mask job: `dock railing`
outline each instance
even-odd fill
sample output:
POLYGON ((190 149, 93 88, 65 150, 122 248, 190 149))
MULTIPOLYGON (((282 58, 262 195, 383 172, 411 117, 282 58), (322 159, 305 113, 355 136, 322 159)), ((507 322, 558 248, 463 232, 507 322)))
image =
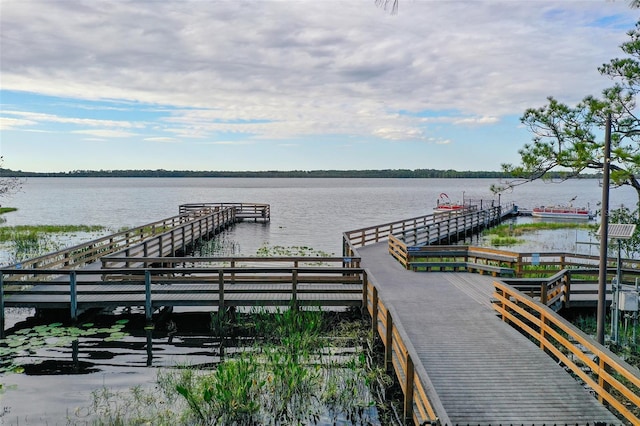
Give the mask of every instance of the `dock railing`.
POLYGON ((55 268, 66 269, 77 268, 95 262, 105 255, 141 242, 151 237, 162 233, 192 220, 189 216, 179 215, 159 221, 136 227, 87 242, 45 255, 25 260, 6 267, 11 268, 34 269, 40 268, 55 269, 55 268))
MULTIPOLYGON (((170 306, 262 306, 308 305, 313 306, 349 306, 364 307, 364 270, 350 265, 343 266, 343 258, 317 258, 312 260, 323 264, 312 266, 300 266, 312 262, 309 258, 282 258, 277 262, 270 258, 205 258, 197 259, 191 258, 190 262, 202 262, 188 267, 124 268, 110 268, 106 270, 83 269, 77 270, 43 269, 31 270, 3 268, 0 272, 0 310, 2 314, 2 332, 4 332, 4 310, 5 306, 68 309, 72 320, 76 320, 83 309, 137 306, 144 306, 146 315, 149 321, 155 308, 170 306), (251 263, 252 266, 237 266, 242 263, 251 263)), ((187 259, 157 258, 145 258, 144 262, 154 263, 179 262, 187 259)))
POLYGON ((137 259, 141 257, 152 257, 173 256, 179 252, 184 253, 195 243, 214 234, 236 222, 236 210, 231 207, 218 210, 202 211, 197 215, 182 214, 182 217, 187 217, 191 219, 186 221, 163 232, 150 236, 144 240, 108 254, 100 258, 103 267, 135 267, 143 264, 137 259), (120 263, 115 263, 114 258, 121 259, 120 263))
POLYGON ((262 203, 239 203, 221 202, 219 203, 195 203, 183 204, 179 206, 179 214, 186 214, 196 215, 205 214, 209 214, 213 212, 229 208, 234 208, 236 216, 239 220, 250 219, 265 221, 270 221, 270 205, 262 203))
POLYGON ((494 296, 496 302, 493 306, 503 319, 537 342, 540 348, 567 368, 597 395, 600 401, 616 411, 633 425, 640 424, 640 370, 630 365, 543 304, 536 301, 511 286, 497 280, 494 284, 495 291, 494 296))
MULTIPOLYGON (((403 393, 403 421, 412 423, 416 425, 439 424, 452 424, 422 364, 413 362, 419 359, 402 325, 393 321, 394 307, 387 308, 378 294, 375 279, 367 274, 365 269, 364 300, 363 304, 370 316, 373 334, 379 335, 385 348, 385 368, 387 372, 394 371, 403 393)), ((358 248, 388 240, 393 240, 393 234, 404 229, 434 223, 434 215, 428 215, 389 223, 343 233, 343 253, 346 261, 353 257, 359 259, 358 248)))
POLYGON ((388 373, 394 371, 403 393, 403 411, 402 416, 404 422, 411 422, 416 425, 439 424, 446 425, 451 423, 438 395, 421 363, 414 364, 414 360, 419 360, 418 356, 401 324, 394 322, 395 311, 393 307, 387 307, 379 296, 374 277, 366 276, 365 295, 366 307, 371 319, 371 326, 373 333, 379 335, 384 346, 384 359, 385 369, 388 373))

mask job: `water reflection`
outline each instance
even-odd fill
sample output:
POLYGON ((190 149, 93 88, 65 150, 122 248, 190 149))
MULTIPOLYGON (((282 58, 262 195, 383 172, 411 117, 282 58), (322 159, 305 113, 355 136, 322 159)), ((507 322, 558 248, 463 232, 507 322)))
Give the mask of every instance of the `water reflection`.
MULTIPOLYGON (((225 358, 233 358, 251 347, 253 340, 236 335, 226 339, 218 338, 209 330, 211 319, 208 313, 174 312, 156 323, 155 328, 145 327, 144 315, 140 313, 128 313, 127 334, 118 340, 107 340, 102 336, 82 336, 63 346, 36 349, 20 355, 20 363, 24 369, 24 374, 12 374, 4 376, 1 382, 12 388, 3 395, 3 405, 11 411, 1 419, 7 424, 42 424, 42 419, 53 425, 69 418, 69 413, 83 413, 81 418, 73 415, 71 424, 79 424, 83 421, 90 421, 90 396, 102 387, 113 389, 113 394, 140 384, 146 389, 153 389, 156 385, 155 372, 186 368, 201 371, 215 371, 217 365, 225 358), (37 389, 42 389, 44 377, 50 389, 66 389, 72 392, 60 392, 35 407, 30 401, 38 394, 37 389)), ((314 418, 319 425, 340 424, 381 424, 374 405, 345 415, 335 412, 320 413, 314 418), (360 416, 362 421, 352 423, 355 417, 360 416)), ((347 347, 332 353, 332 357, 345 359, 355 356, 360 349, 353 347, 347 347)), ((103 327, 113 322, 113 317, 107 315, 95 318, 96 327, 103 327)), ((19 324, 12 332, 22 327, 32 327, 38 322, 34 317, 19 324)))

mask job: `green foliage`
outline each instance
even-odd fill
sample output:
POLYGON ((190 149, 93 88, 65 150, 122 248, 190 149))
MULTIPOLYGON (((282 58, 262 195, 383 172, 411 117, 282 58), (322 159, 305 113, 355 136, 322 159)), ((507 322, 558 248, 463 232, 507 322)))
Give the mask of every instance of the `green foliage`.
POLYGON ((496 235, 500 237, 521 236, 528 233, 544 230, 575 229, 596 229, 596 225, 584 223, 556 222, 534 222, 536 223, 512 224, 502 224, 483 231, 483 234, 496 235))
POLYGON ((128 393, 116 393, 103 389, 93 394, 94 404, 78 416, 90 419, 98 417, 92 424, 212 425, 244 425, 317 424, 322 413, 328 414, 335 424, 340 418, 346 418, 349 424, 371 424, 373 413, 367 410, 375 403, 368 387, 374 381, 390 385, 390 378, 379 369, 368 369, 362 341, 366 332, 362 322, 332 322, 332 316, 318 311, 278 310, 274 312, 257 310, 248 315, 245 324, 255 336, 254 344, 232 352, 212 370, 204 370, 186 366, 159 372, 156 388, 144 391, 134 388, 128 393))
POLYGON ((12 207, 0 207, 0 214, 3 214, 16 211, 19 209, 12 207))
POLYGON ((9 244, 11 253, 10 260, 13 264, 23 260, 36 257, 48 252, 52 252, 60 249, 60 244, 53 240, 56 234, 71 235, 78 232, 98 232, 105 229, 101 226, 75 225, 20 225, 22 226, 4 227, 0 227, 0 243, 9 244))
MULTIPOLYGON (((635 224, 636 228, 634 233, 630 239, 623 240, 619 240, 622 256, 626 258, 632 259, 640 257, 640 209, 633 211, 624 205, 619 208, 609 212, 609 223, 614 224, 618 223, 623 224, 635 224)), ((617 252, 618 242, 614 243, 609 243, 609 249, 610 253, 617 252)))
MULTIPOLYGON (((510 187, 533 180, 547 178, 550 171, 560 169, 564 174, 564 178, 579 176, 587 169, 602 170, 604 154, 604 132, 607 116, 611 115, 611 181, 614 186, 629 185, 639 194, 636 203, 640 203, 640 119, 635 115, 637 95, 640 89, 640 20, 629 34, 630 40, 622 44, 621 48, 628 57, 613 60, 599 68, 600 73, 616 81, 615 85, 604 90, 601 97, 587 96, 575 106, 564 104, 552 97, 548 97, 548 104, 542 107, 527 109, 520 120, 533 134, 533 141, 520 149, 521 165, 503 164, 503 170, 517 179, 507 183, 506 187, 510 187)), ((506 188, 494 188, 498 192, 506 188)))
POLYGON ((106 229, 102 226, 78 225, 19 225, 21 226, 5 227, 0 227, 0 242, 10 242, 25 235, 29 238, 38 238, 48 234, 61 234, 81 232, 98 232, 106 229))
POLYGON ((502 224, 483 231, 482 234, 490 238, 490 244, 497 247, 514 245, 522 243, 525 240, 518 238, 528 233, 544 230, 573 229, 595 229, 595 225, 580 223, 541 222, 517 224, 502 224))
POLYGON ((497 236, 491 235, 490 242, 491 245, 496 247, 505 246, 510 246, 518 244, 524 241, 524 240, 513 237, 505 236, 507 237, 497 236))

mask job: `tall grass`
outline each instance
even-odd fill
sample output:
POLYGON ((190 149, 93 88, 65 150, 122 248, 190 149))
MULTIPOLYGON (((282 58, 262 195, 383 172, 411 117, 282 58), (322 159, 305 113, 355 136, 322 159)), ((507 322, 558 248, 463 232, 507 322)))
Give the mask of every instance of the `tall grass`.
POLYGON ((0 227, 0 242, 8 246, 7 250, 9 254, 8 259, 11 263, 17 263, 23 260, 39 256, 45 253, 55 251, 60 249, 62 245, 54 240, 55 235, 66 235, 81 232, 98 232, 105 229, 101 226, 77 225, 40 225, 32 226, 20 225, 22 226, 4 227, 0 227))
POLYGON ((391 379, 379 369, 368 369, 364 353, 365 329, 363 324, 337 327, 328 314, 317 310, 303 311, 290 309, 269 312, 255 310, 236 325, 253 335, 253 343, 233 351, 211 370, 185 366, 159 372, 157 388, 144 394, 138 388, 127 399, 135 402, 136 407, 128 407, 129 402, 118 401, 127 396, 105 391, 95 393, 90 415, 99 418, 94 424, 113 424, 196 425, 267 425, 337 423, 360 425, 371 424, 375 416, 375 401, 369 390, 369 384, 375 381, 390 384, 391 379), (333 344, 336 333, 357 345, 349 351, 333 344), (158 411, 156 417, 144 407, 150 407, 158 411), (144 402, 153 396, 154 402, 144 402), (334 334, 326 332, 330 327, 334 334))

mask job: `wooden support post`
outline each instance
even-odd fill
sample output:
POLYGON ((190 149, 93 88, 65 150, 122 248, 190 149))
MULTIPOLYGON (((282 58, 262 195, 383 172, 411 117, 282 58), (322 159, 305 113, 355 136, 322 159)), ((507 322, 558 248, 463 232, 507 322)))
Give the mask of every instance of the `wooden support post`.
POLYGON ((151 323, 152 321, 153 309, 152 311, 151 288, 151 274, 149 270, 145 270, 145 316, 147 323, 151 323))
POLYGON ((385 372, 390 373, 393 369, 392 364, 393 366, 393 319, 388 310, 387 313, 386 329, 385 340, 385 360, 384 364, 385 368, 385 372))
POLYGON ((412 360, 408 353, 406 353, 406 362, 405 381, 404 410, 404 419, 407 424, 412 423, 413 417, 413 402, 414 374, 414 365, 412 360))
POLYGON ((361 313, 364 319, 364 315, 367 310, 368 312, 368 282, 367 273, 363 271, 362 276, 362 300, 361 313))
POLYGON ((77 291, 76 272, 71 270, 69 277, 70 283, 70 316, 73 322, 77 321, 77 291))
POLYGON ((0 272, 0 339, 5 339, 5 320, 4 297, 4 274, 0 272))
MULTIPOLYGON (((598 384, 604 392, 608 393, 611 387, 608 382, 604 379, 604 375, 599 373, 598 374, 598 384)), ((607 367, 604 357, 600 357, 599 364, 599 371, 605 373, 609 373, 611 369, 607 367)), ((601 404, 608 406, 607 401, 603 397, 601 392, 598 392, 598 399, 601 404)))
POLYGON ((218 304, 218 309, 219 315, 224 312, 225 307, 224 286, 224 272, 222 269, 218 271, 218 287, 219 285, 218 293, 219 297, 218 304))
POLYGON ((546 330, 547 324, 547 319, 543 312, 541 312, 540 315, 540 319, 539 342, 539 346, 542 351, 545 351, 546 330))
POLYGON ((372 336, 374 336, 374 338, 377 332, 378 312, 378 292, 376 287, 374 285, 372 295, 372 307, 371 318, 372 336))
POLYGON ((292 272, 292 308, 296 310, 298 310, 297 286, 298 282, 298 271, 299 270, 295 269, 292 272))
POLYGON ((570 308, 571 302, 571 275, 566 273, 564 274, 563 280, 565 288, 565 308, 570 308))
POLYGON ((547 304, 547 283, 546 281, 541 283, 541 287, 540 302, 545 305, 547 304))

